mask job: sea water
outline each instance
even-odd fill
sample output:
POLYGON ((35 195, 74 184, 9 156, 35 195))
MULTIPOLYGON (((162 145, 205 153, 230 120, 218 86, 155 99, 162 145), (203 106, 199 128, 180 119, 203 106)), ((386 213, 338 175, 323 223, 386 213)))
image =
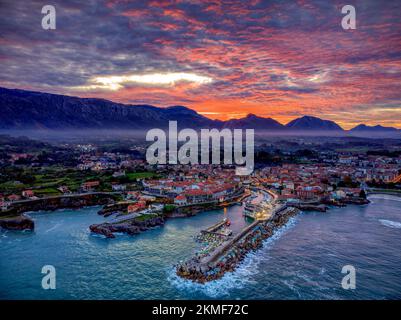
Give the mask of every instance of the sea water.
MULTIPOLYGON (((174 265, 180 261, 190 258, 199 245, 192 239, 199 231, 221 220, 224 216, 223 210, 219 210, 201 213, 194 217, 170 219, 164 225, 135 236, 119 235, 113 240, 91 234, 88 228, 90 224, 104 222, 105 218, 96 214, 100 207, 90 207, 77 210, 60 210, 53 212, 29 213, 35 221, 35 232, 24 232, 0 231, 0 299, 401 299, 401 199, 389 196, 373 196, 369 205, 357 206, 351 205, 344 208, 333 208, 325 213, 305 212, 293 218, 271 238, 266 240, 260 250, 250 253, 234 273, 226 273, 223 278, 203 285, 184 280, 175 275, 174 265), (56 269, 56 290, 44 290, 41 285, 43 275, 40 271, 44 265, 53 265, 56 269), (353 265, 356 270, 356 289, 344 290, 340 284, 344 276, 341 272, 343 265, 353 265)), ((242 206, 233 206, 226 211, 234 229, 242 228, 247 223, 242 216, 242 206)))

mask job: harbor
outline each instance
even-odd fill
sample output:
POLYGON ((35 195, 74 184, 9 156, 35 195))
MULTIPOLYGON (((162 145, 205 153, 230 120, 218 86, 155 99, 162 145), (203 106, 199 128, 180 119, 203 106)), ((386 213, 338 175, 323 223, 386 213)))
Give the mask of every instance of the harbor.
POLYGON ((243 215, 248 218, 255 220, 266 220, 269 216, 270 212, 272 211, 274 202, 274 198, 269 193, 264 190, 260 190, 255 188, 253 193, 250 197, 245 203, 243 215))
MULTIPOLYGON (((401 263, 399 238, 401 229, 390 222, 400 222, 400 202, 398 197, 374 195, 369 205, 359 206, 333 207, 327 213, 311 212, 300 214, 279 229, 268 239, 263 241, 263 247, 254 252, 250 251, 233 272, 226 272, 222 278, 202 284, 177 276, 174 265, 185 257, 190 258, 200 245, 192 237, 225 218, 222 209, 202 213, 187 219, 168 219, 162 228, 154 228, 135 236, 122 234, 112 241, 90 233, 88 225, 104 222, 103 216, 96 214, 102 206, 58 210, 52 213, 42 211, 30 214, 35 220, 35 232, 13 232, 5 230, 0 231, 2 250, 0 254, 1 267, 0 282, 5 290, 1 291, 0 296, 5 299, 44 299, 49 297, 49 290, 43 290, 37 276, 44 261, 41 255, 46 252, 46 263, 52 263, 57 269, 59 287, 51 292, 53 299, 249 299, 351 299, 355 297, 352 292, 335 287, 342 275, 338 262, 353 263, 347 257, 361 257, 358 261, 361 270, 371 269, 377 277, 361 274, 359 279, 367 285, 360 288, 357 296, 362 299, 389 297, 398 297, 401 288, 396 274, 387 270, 395 270, 401 263), (381 286, 383 280, 396 286, 381 286), (308 279, 315 281, 316 286, 308 286, 308 279), (17 267, 27 260, 31 261, 23 268, 17 267), (382 265, 384 254, 387 258, 386 268, 382 265), (368 241, 368 248, 360 246, 368 241), (333 274, 338 275, 333 283, 333 274), (354 233, 356 225, 360 231, 354 233)), ((242 218, 240 205, 227 208, 227 215, 231 222, 230 229, 235 229, 235 218, 242 218)))
POLYGON ((176 272, 178 276, 200 283, 203 283, 221 278, 225 273, 234 271, 249 252, 257 249, 261 247, 264 240, 272 236, 276 230, 286 224, 290 218, 299 212, 298 208, 291 207, 285 204, 277 204, 274 198, 270 194, 263 190, 255 189, 246 201, 242 207, 242 212, 243 218, 249 221, 243 228, 234 232, 230 229, 231 223, 226 217, 224 219, 204 230, 195 239, 202 244, 201 248, 192 258, 187 261, 179 263, 176 267, 176 272))

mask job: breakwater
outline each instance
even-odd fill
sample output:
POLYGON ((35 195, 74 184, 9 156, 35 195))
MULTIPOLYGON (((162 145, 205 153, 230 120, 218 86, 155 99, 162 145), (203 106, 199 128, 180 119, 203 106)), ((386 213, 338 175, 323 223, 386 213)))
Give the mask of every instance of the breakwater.
POLYGON ((268 220, 264 221, 256 221, 242 230, 241 232, 231 239, 224 242, 211 253, 202 257, 196 255, 188 261, 181 263, 176 266, 176 272, 178 276, 200 283, 203 283, 221 278, 225 273, 234 271, 249 252, 257 250, 263 245, 263 241, 273 235, 275 231, 286 224, 291 217, 296 215, 299 211, 297 208, 282 206, 274 212, 268 220))

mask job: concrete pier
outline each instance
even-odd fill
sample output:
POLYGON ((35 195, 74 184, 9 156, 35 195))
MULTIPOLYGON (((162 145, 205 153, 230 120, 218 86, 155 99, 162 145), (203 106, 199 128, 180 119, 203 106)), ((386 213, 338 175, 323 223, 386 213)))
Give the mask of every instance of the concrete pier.
POLYGON ((178 265, 176 271, 179 276, 196 282, 203 283, 220 278, 227 272, 232 272, 244 258, 249 251, 256 250, 262 246, 262 241, 272 236, 276 230, 284 225, 288 222, 289 218, 297 214, 299 210, 295 208, 284 205, 275 209, 271 214, 269 219, 262 221, 255 221, 244 229, 234 237, 223 242, 212 252, 205 256, 201 257, 196 256, 183 264, 178 265))

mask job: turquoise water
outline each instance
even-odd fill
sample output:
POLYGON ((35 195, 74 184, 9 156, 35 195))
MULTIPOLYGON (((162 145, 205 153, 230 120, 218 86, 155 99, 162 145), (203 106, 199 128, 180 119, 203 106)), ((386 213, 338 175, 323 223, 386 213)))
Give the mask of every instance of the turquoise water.
MULTIPOLYGON (((223 210, 206 212, 190 218, 180 218, 167 221, 166 225, 135 236, 118 235, 116 239, 106 239, 91 235, 87 229, 90 224, 104 221, 103 217, 96 215, 98 207, 31 214, 36 224, 35 233, 0 231, 0 299, 215 299, 380 299, 401 298, 401 199, 388 196, 384 198, 373 197, 371 204, 364 206, 349 206, 345 208, 334 208, 326 213, 304 213, 294 218, 272 238, 267 240, 262 249, 249 255, 236 272, 226 274, 222 279, 203 285, 191 283, 175 276, 173 265, 179 261, 190 257, 197 247, 192 235, 223 218, 223 210), (42 265, 55 265, 57 273, 57 290, 45 290, 41 288, 42 265), (345 290, 341 288, 342 266, 352 264, 356 269, 356 290, 345 290)), ((239 205, 229 209, 228 213, 234 227, 244 224, 239 205)))

